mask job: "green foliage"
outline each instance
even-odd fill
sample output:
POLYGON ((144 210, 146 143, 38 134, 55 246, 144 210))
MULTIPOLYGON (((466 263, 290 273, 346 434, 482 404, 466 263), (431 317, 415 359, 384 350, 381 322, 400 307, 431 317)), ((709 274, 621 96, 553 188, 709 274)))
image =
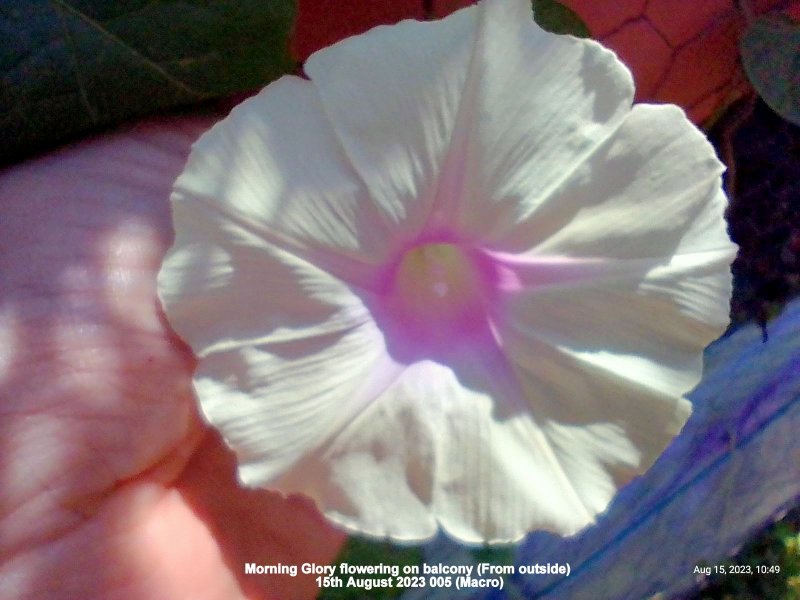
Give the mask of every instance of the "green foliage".
POLYGON ((779 600, 800 600, 800 507, 797 507, 782 520, 768 528, 758 537, 742 549, 738 555, 721 563, 730 572, 726 575, 713 577, 706 588, 697 595, 697 600, 736 600, 754 598, 761 598, 779 600), (732 565, 748 568, 752 574, 730 573, 732 565), (773 572, 758 573, 759 568, 773 572))
POLYGON ((769 15, 757 19, 751 24, 743 36, 740 45, 743 66, 748 78, 758 93, 772 109, 786 119, 800 126, 800 25, 780 15, 769 15))
POLYGON ((292 68, 287 42, 294 16, 294 0, 61 0, 0 0, 0 91, 0 165, 88 131, 153 112, 259 87, 292 68))
MULTIPOLYGON (((356 537, 350 537, 341 551, 335 562, 337 575, 340 571, 338 566, 344 563, 352 565, 399 565, 401 575, 404 565, 421 565, 423 561, 422 549, 418 546, 402 546, 387 542, 378 542, 356 537)), ((365 597, 377 600, 388 600, 400 597, 404 590, 400 588, 376 588, 367 592, 363 589, 342 587, 323 589, 318 596, 318 600, 359 600, 365 597)), ((369 577, 360 574, 360 578, 369 577)))
POLYGON ((489 563, 495 565, 513 565, 516 546, 512 545, 502 545, 498 546, 486 546, 470 551, 476 563, 489 563))
POLYGON ((538 25, 544 29, 553 33, 562 34, 570 34, 577 37, 586 38, 590 37, 590 32, 588 28, 576 13, 557 0, 532 0, 534 14, 534 18, 538 25))

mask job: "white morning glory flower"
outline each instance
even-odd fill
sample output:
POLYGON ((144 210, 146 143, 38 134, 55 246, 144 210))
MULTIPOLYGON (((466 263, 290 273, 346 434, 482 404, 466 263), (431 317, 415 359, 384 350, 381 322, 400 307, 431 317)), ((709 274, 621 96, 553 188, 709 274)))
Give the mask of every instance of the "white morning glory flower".
POLYGON ((243 483, 309 495, 330 519, 352 530, 405 541, 429 538, 440 528, 463 541, 510 541, 538 528, 569 535, 594 521, 622 485, 648 468, 688 418, 691 406, 683 397, 700 379, 703 349, 727 324, 734 246, 726 235, 720 165, 711 146, 675 106, 632 105, 632 76, 613 54, 595 42, 546 33, 532 22, 529 0, 488 0, 436 22, 407 21, 346 40, 313 55, 305 66, 310 79, 283 77, 241 105, 197 142, 172 196, 176 239, 158 279, 168 319, 200 358, 193 382, 203 414, 237 453, 243 483))

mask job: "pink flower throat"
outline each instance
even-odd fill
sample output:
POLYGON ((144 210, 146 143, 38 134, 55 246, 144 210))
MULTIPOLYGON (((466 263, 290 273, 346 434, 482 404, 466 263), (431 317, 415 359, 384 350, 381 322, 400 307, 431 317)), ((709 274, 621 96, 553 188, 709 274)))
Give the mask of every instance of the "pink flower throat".
POLYGON ((393 340, 386 340, 416 354, 434 352, 453 344, 461 344, 483 338, 487 330, 490 314, 497 290, 497 268, 493 259, 484 252, 453 242, 437 242, 418 243, 405 250, 385 273, 378 300, 378 314, 393 340))

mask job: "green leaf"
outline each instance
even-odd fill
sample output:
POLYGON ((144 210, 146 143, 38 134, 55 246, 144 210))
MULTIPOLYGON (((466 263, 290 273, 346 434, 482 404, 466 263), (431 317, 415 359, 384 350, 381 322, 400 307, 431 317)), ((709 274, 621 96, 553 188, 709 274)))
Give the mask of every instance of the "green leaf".
POLYGON ((550 32, 558 34, 570 34, 577 37, 586 38, 590 37, 590 32, 588 28, 577 14, 560 2, 556 0, 532 0, 534 15, 534 19, 540 27, 550 32))
POLYGON ((758 93, 773 110, 792 123, 800 125, 800 25, 781 15, 769 15, 754 20, 741 39, 740 46, 743 66, 748 78, 758 93))
MULTIPOLYGON (((345 563, 352 565, 397 565, 402 575, 404 566, 421 564, 423 559, 421 546, 406 546, 356 537, 350 537, 340 552, 335 563, 337 576, 340 572, 340 564, 345 563)), ((366 597, 375 600, 390 600, 399 597, 403 592, 403 588, 398 587, 384 588, 375 588, 367 592, 361 588, 334 587, 322 590, 318 596, 318 600, 361 600, 366 597)), ((370 575, 359 575, 358 578, 368 578, 370 575)), ((380 578, 385 576, 375 575, 380 578)))
POLYGON ((477 563, 484 562, 496 565, 514 565, 514 554, 516 547, 513 545, 498 545, 496 546, 485 546, 471 550, 472 556, 477 563))
POLYGON ((0 145, 0 165, 57 144, 82 133, 145 114, 256 88, 291 69, 287 40, 294 16, 294 0, 25 0, 0 0, 0 145))

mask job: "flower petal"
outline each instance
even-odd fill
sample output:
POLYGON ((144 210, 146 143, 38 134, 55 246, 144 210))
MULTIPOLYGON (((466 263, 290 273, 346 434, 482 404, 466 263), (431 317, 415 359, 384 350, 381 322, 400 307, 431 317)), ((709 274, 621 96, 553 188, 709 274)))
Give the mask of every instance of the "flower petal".
POLYGON ((475 233, 517 220, 526 214, 566 177, 563 166, 578 163, 614 131, 631 105, 633 91, 630 73, 601 45, 544 32, 533 21, 528 0, 488 0, 477 7, 466 9, 436 23, 404 22, 392 28, 379 28, 312 55, 305 68, 320 90, 325 107, 351 161, 375 197, 390 198, 396 220, 412 219, 416 227, 449 227, 456 213, 466 231, 475 233))
POLYGON ((653 258, 722 249, 735 250, 727 235, 723 215, 727 200, 722 192, 720 175, 723 168, 710 144, 676 106, 636 105, 612 138, 573 173, 574 174, 504 240, 508 250, 527 251, 539 256, 602 257, 630 259, 653 258))
MULTIPOLYGON (((252 484, 267 483, 286 492, 301 492, 314 498, 329 518, 354 531, 400 540, 420 540, 433 536, 438 525, 456 538, 469 542, 518 540, 529 530, 539 528, 566 534, 580 530, 605 508, 619 486, 640 471, 642 455, 651 456, 650 445, 663 446, 662 439, 650 433, 670 428, 673 435, 684 419, 675 417, 673 402, 649 404, 645 411, 653 420, 639 433, 624 429, 625 412, 597 412, 602 403, 596 399, 585 416, 557 414, 560 395, 545 399, 543 390, 532 390, 535 401, 524 401, 498 348, 485 347, 448 365, 426 360, 402 368, 374 355, 345 358, 345 365, 326 350, 326 358, 312 363, 303 358, 268 369, 239 369, 227 362, 212 378, 217 382, 199 389, 203 398, 230 371, 255 374, 265 385, 255 393, 262 404, 248 400, 255 387, 245 384, 250 393, 236 398, 236 416, 228 390, 220 395, 211 414, 217 424, 224 411, 232 416, 222 431, 235 432, 244 480, 252 484), (347 380, 345 394, 328 395, 331 374, 347 380), (269 380, 285 383, 289 392, 271 390, 269 380), (544 421, 536 413, 539 401, 545 404, 544 421), (310 392, 307 388, 307 373, 319 373, 313 377, 310 392), (292 469, 282 475, 276 465, 284 468, 294 460, 292 469), (261 411, 262 427, 253 425, 261 411), (240 411, 249 401, 254 410, 240 411), (303 448, 312 449, 298 460, 303 448), (661 426, 666 415, 669 426, 661 426)), ((629 397, 612 397, 612 405, 629 409, 629 397)), ((609 393, 620 391, 610 382, 609 393)))
MULTIPOLYGON (((593 270, 606 270, 598 276, 587 276, 588 268, 579 269, 577 280, 538 286, 535 267, 526 275, 535 282, 509 293, 504 300, 503 313, 495 322, 510 358, 527 370, 541 376, 539 359, 531 354, 531 347, 543 346, 557 352, 585 373, 603 371, 602 377, 615 378, 646 396, 653 393, 670 397, 675 402, 697 384, 701 375, 703 348, 722 333, 726 325, 731 288, 729 269, 732 253, 727 248, 714 252, 698 253, 675 257, 665 266, 654 266, 648 261, 608 261, 593 270)), ((631 407, 629 418, 637 420, 636 407, 631 407)), ((581 407, 585 401, 576 398, 570 402, 581 407)), ((643 400, 640 405, 643 411, 647 400, 643 400)))
POLYGON ((631 74, 612 52, 595 42, 546 32, 533 22, 529 0, 488 0, 483 3, 480 30, 447 162, 443 170, 433 218, 444 222, 456 213, 462 229, 501 246, 509 227, 531 213, 616 130, 630 109, 634 92, 631 74))
POLYGON ((464 384, 451 368, 430 361, 415 363, 331 444, 326 456, 332 466, 331 488, 314 490, 330 518, 358 531, 399 540, 418 540, 433 536, 437 523, 448 533, 467 542, 518 540, 528 529, 539 527, 561 532, 574 531, 586 523, 588 517, 528 413, 521 413, 504 420, 498 419, 490 388, 493 375, 481 375, 484 385, 474 389, 464 384))
POLYGON ((683 396, 700 381, 703 348, 724 330, 730 293, 730 250, 717 251, 675 257, 667 266, 653 266, 650 261, 608 261, 600 264, 601 275, 588 278, 589 267, 581 265, 574 281, 561 280, 538 287, 534 284, 509 293, 503 308, 505 312, 496 323, 505 353, 515 366, 533 411, 556 454, 562 455, 565 474, 594 513, 604 509, 616 489, 648 468, 682 427, 692 409, 683 396))
POLYGON ((678 366, 664 366, 648 361, 648 356, 626 356, 603 350, 580 351, 535 337, 510 334, 504 340, 507 353, 514 362, 516 372, 529 399, 532 413, 536 416, 556 453, 562 455, 565 472, 586 504, 596 513, 603 510, 618 488, 648 468, 682 427, 691 412, 691 405, 679 394, 698 381, 690 367, 699 367, 701 360, 693 355, 687 358, 671 354, 678 366), (680 369, 688 362, 687 373, 680 369), (667 379, 674 374, 675 380, 667 379))
POLYGON ((389 239, 354 173, 347 164, 322 112, 315 88, 305 80, 289 77, 276 82, 240 106, 196 142, 185 169, 176 182, 172 198, 176 238, 159 275, 159 292, 173 326, 200 356, 216 349, 247 343, 287 340, 311 334, 303 331, 314 325, 316 333, 339 331, 365 320, 366 310, 342 280, 353 286, 369 286, 374 268, 369 261, 380 260, 389 239))
MULTIPOLYGON (((232 221, 252 234, 334 272, 344 269, 357 269, 360 264, 378 261, 386 254, 387 231, 380 211, 371 202, 357 176, 350 166, 325 116, 315 87, 308 80, 287 76, 273 83, 235 108, 228 117, 202 136, 195 144, 184 171, 176 182, 172 200, 177 207, 190 203, 189 215, 202 202, 221 219, 232 221)), ((180 234, 185 227, 176 220, 175 230, 180 234)))
POLYGON ((347 40, 312 56, 306 66, 312 82, 289 77, 271 85, 199 141, 173 194, 177 238, 160 277, 161 293, 172 321, 202 359, 194 380, 203 412, 237 452, 244 483, 311 495, 330 518, 353 530, 406 541, 431 537, 439 526, 465 542, 511 541, 536 528, 570 535, 593 521, 621 486, 648 467, 685 422, 691 407, 681 396, 699 379, 702 347, 721 331, 730 293, 729 266, 734 248, 724 233, 719 161, 677 109, 631 106, 631 74, 599 44, 545 33, 532 22, 528 0, 487 0, 438 23, 406 22, 347 40), (411 336, 395 335, 405 321, 381 306, 395 306, 390 296, 410 278, 404 256, 440 232, 447 244, 463 243, 488 260, 485 302, 488 314, 462 339, 427 345, 411 336), (402 285, 391 280, 399 263, 402 285))
POLYGON ((422 226, 432 198, 439 169, 449 144, 467 75, 477 25, 478 9, 469 7, 445 20, 432 22, 404 21, 390 27, 378 27, 362 35, 347 39, 312 55, 305 64, 305 70, 319 90, 327 113, 347 155, 374 198, 381 198, 392 222, 410 224, 409 238, 422 226))
MULTIPOLYGON (((511 359, 536 377, 543 378, 542 363, 529 353, 532 346, 548 347, 570 360, 578 371, 599 373, 641 390, 646 397, 657 393, 676 402, 698 383, 702 369, 702 350, 726 328, 731 290, 730 267, 736 248, 728 239, 722 214, 726 203, 719 176, 721 167, 710 146, 675 107, 636 106, 612 140, 585 165, 586 172, 569 183, 515 233, 533 240, 533 251, 510 259, 497 255, 514 284, 506 292, 495 322, 511 359), (605 176, 601 164, 609 166, 611 175, 605 176)), ((645 422, 648 415, 638 416, 633 406, 628 418, 645 422)), ((646 400, 637 405, 644 411, 646 400)))
MULTIPOLYGON (((711 148, 676 108, 637 106, 610 142, 587 162, 584 175, 579 174, 514 233, 532 241, 533 251, 512 258, 496 255, 514 283, 506 292, 496 323, 506 351, 533 389, 544 393, 534 412, 554 424, 547 432, 555 445, 576 449, 564 430, 583 436, 592 435, 590 427, 574 433, 569 424, 576 413, 589 420, 605 420, 623 441, 627 437, 639 452, 638 472, 650 466, 688 416, 687 403, 682 398, 701 378, 703 348, 725 330, 731 291, 730 264, 736 249, 726 236, 722 215, 726 201, 718 177, 721 169, 711 148), (662 135, 641 136, 647 124, 662 135), (569 399, 552 402, 560 393, 569 399), (687 179, 696 183, 684 191, 687 179), (672 157, 669 168, 660 166, 672 157), (597 168, 609 164, 610 171, 597 168)), ((591 464, 603 443, 574 464, 591 464)))
POLYGON ((219 429, 238 455, 240 479, 250 486, 265 485, 301 459, 304 454, 311 453, 362 410, 368 399, 364 396, 374 385, 379 389, 387 384, 383 379, 392 377, 391 370, 381 370, 378 363, 383 351, 380 334, 368 323, 345 332, 331 333, 322 328, 302 339, 225 349, 208 354, 199 364, 194 380, 202 411, 210 423, 219 429))
POLYGON ((173 217, 177 227, 176 242, 166 257, 158 278, 159 295, 172 326, 189 344, 198 357, 223 349, 256 343, 277 342, 342 331, 368 319, 367 309, 343 282, 290 253, 275 247, 220 216, 204 202, 177 201, 173 205, 173 217))

